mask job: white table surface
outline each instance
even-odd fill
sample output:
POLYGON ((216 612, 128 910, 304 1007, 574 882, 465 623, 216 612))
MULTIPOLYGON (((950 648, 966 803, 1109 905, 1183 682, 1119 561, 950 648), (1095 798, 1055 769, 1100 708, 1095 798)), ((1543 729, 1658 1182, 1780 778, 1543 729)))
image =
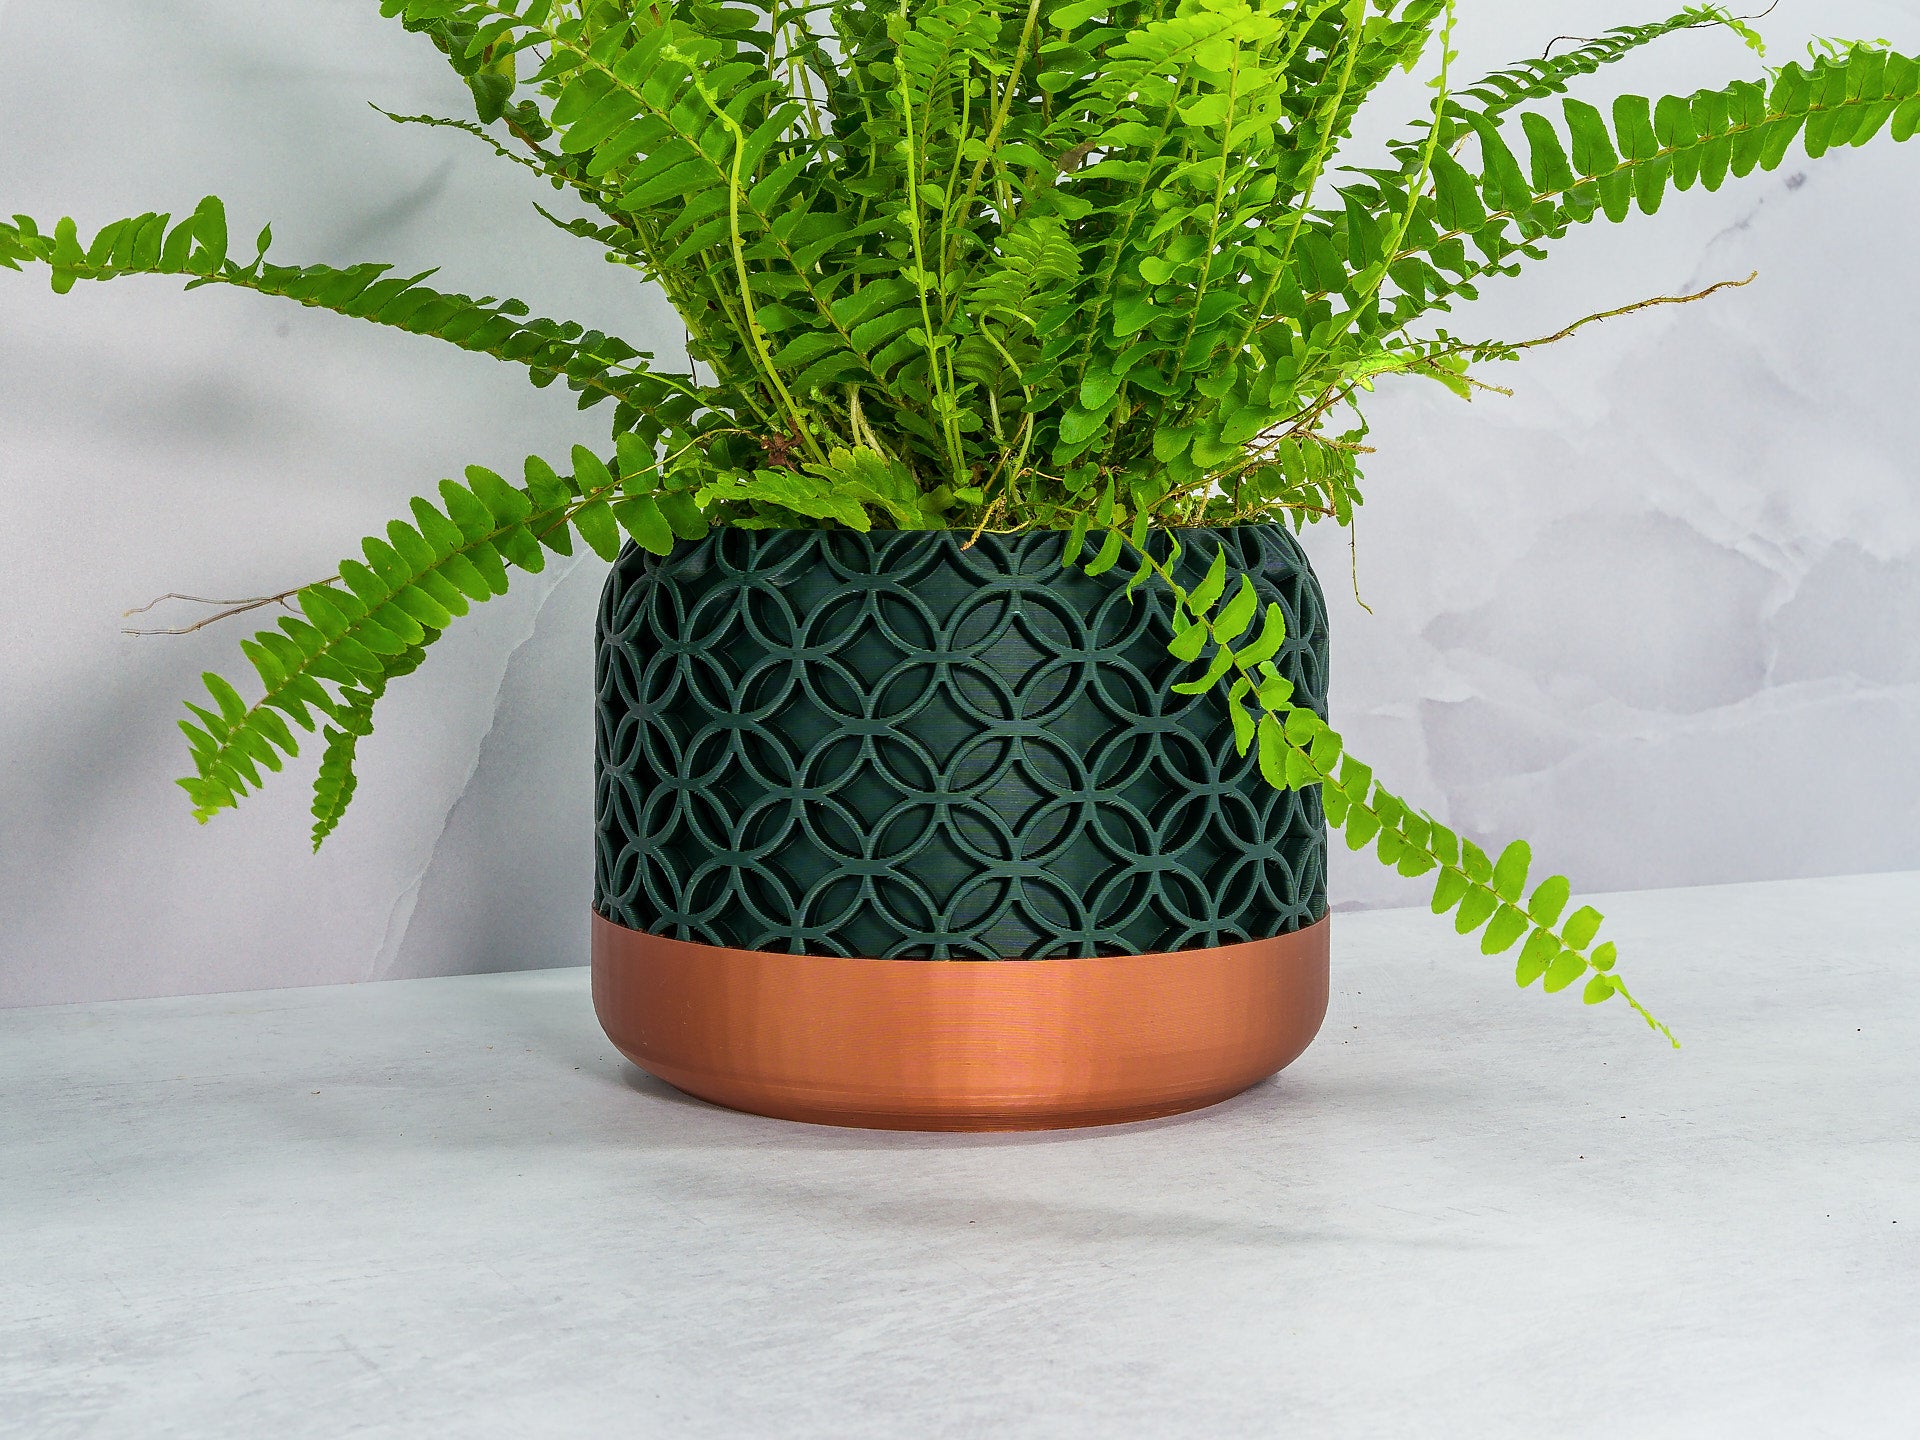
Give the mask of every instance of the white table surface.
POLYGON ((1528 991, 1423 911, 1335 916, 1333 1008, 1316 1045, 1279 1079, 1205 1113, 1103 1130, 1015 1136, 921 1136, 804 1126, 736 1114, 682 1097, 623 1062, 595 1027, 584 969, 0 1012, 0 1436, 63 1437, 834 1437, 1631 1437, 1915 1437, 1920 1424, 1920 873, 1637 893, 1604 901, 1633 983, 1687 1043, 1673 1053, 1623 1009, 1528 991))

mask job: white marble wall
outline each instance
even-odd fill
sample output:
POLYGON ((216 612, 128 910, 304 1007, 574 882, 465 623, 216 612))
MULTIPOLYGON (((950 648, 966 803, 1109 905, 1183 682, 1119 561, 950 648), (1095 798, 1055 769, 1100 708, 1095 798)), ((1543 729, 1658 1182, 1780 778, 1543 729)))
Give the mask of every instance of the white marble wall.
MULTIPOLYGON (((1760 283, 1710 304, 1617 321, 1505 371, 1517 397, 1463 403, 1415 384, 1383 387, 1358 548, 1359 610, 1342 536, 1314 537, 1314 554, 1334 603, 1336 717, 1356 749, 1414 801, 1491 842, 1521 833, 1582 888, 1609 889, 1920 866, 1920 405, 1920 291, 1904 241, 1920 218, 1920 147, 1881 147, 1673 204, 1656 222, 1571 239, 1556 270, 1492 294, 1454 328, 1519 338, 1620 302, 1761 270, 1760 283)), ((0 489, 10 517, 0 594, 0 1005, 581 963, 590 883, 590 641, 598 562, 559 565, 457 628, 385 704, 354 809, 318 858, 304 844, 305 760, 239 811, 197 828, 170 782, 184 756, 172 719, 202 669, 235 665, 232 627, 169 640, 122 638, 118 612, 165 590, 246 596, 311 578, 440 475, 592 439, 604 423, 485 359, 258 297, 132 281, 53 298, 42 279, 0 273, 0 489)), ((239 233, 270 218, 284 257, 441 266, 448 287, 524 296, 542 313, 589 318, 671 353, 679 335, 664 307, 530 211, 547 193, 456 134, 396 129, 365 106, 459 113, 463 94, 432 51, 355 0, 268 7, 231 0, 98 0, 37 7, 0 3, 0 210, 104 220, 223 193, 239 233)), ((1467 68, 1650 13, 1641 6, 1484 0, 1465 6, 1467 68)), ((1889 36, 1920 50, 1920 4, 1785 0, 1774 30, 1889 36)), ((1619 72, 1641 88, 1686 89, 1745 64, 1731 42, 1689 35, 1619 72)), ((1341 851, 1335 899, 1362 906, 1419 899, 1418 890, 1341 851)))

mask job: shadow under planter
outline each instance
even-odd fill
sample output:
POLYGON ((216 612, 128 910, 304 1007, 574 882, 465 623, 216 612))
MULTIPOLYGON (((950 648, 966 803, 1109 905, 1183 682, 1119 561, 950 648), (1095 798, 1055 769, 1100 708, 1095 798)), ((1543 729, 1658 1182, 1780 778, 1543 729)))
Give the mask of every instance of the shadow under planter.
MULTIPOLYGON (((1235 748, 1224 695, 1173 693, 1190 668, 1169 655, 1167 606, 1151 579, 1127 596, 1125 566, 1098 578, 1061 566, 1060 534, 982 535, 971 547, 955 532, 721 531, 661 559, 628 547, 604 589, 597 660, 594 993, 602 1024, 629 1059, 688 1092, 760 1113, 839 1124, 948 1129, 1032 1128, 1148 1118, 1218 1101, 1279 1070, 1310 1042, 1327 1004, 1326 831, 1318 791, 1277 792, 1235 748)), ((1301 703, 1326 713, 1325 605, 1302 551, 1282 526, 1179 531, 1181 583, 1196 584, 1217 550, 1288 616, 1288 641, 1274 661, 1301 703)))

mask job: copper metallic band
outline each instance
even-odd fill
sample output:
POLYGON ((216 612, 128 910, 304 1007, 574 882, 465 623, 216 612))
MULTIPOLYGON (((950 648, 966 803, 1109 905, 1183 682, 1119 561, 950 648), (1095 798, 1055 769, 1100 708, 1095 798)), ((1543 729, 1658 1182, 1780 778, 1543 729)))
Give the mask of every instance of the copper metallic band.
POLYGON ((616 1047, 637 1065, 684 1092, 739 1110, 796 1120, 871 1128, 967 1131, 1037 1129, 1116 1123, 1172 1114, 1218 1102, 1277 1072, 1304 1051, 1323 1021, 1329 994, 1328 919, 1274 939, 1196 950, 1135 956, 1002 962, 859 959, 742 951, 648 935, 594 914, 591 975, 596 1013, 616 1047))

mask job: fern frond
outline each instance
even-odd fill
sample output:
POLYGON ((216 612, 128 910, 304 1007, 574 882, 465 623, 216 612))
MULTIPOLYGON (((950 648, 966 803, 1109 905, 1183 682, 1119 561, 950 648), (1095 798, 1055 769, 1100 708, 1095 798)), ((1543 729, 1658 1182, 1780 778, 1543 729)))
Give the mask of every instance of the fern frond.
POLYGON ((1529 163, 1523 168, 1499 122, 1469 116, 1479 155, 1473 167, 1445 155, 1435 162, 1433 190, 1418 206, 1418 230, 1390 265, 1401 292, 1388 308, 1388 328, 1397 328, 1471 290, 1474 280, 1492 273, 1510 273, 1577 224, 1656 213, 1669 190, 1718 189, 1726 180, 1780 167, 1797 141, 1810 159, 1842 145, 1865 145, 1884 130, 1901 142, 1920 130, 1920 61, 1890 51, 1859 48, 1838 57, 1820 56, 1809 68, 1790 63, 1767 83, 1746 80, 1686 97, 1619 97, 1608 116, 1580 100, 1565 99, 1559 125, 1534 111, 1520 115, 1529 163))
POLYGON ((831 257, 890 227, 887 221, 848 224, 842 216, 814 212, 796 189, 804 176, 817 182, 824 153, 805 131, 804 106, 782 90, 763 59, 738 55, 737 27, 728 27, 726 40, 653 11, 572 20, 544 4, 481 0, 383 0, 383 12, 415 22, 465 26, 467 57, 546 45, 551 54, 540 75, 555 91, 548 119, 563 155, 585 157, 585 171, 606 187, 609 210, 648 234, 649 267, 656 273, 700 269, 717 306, 737 316, 729 339, 736 354, 752 350, 753 311, 760 305, 800 306, 811 321, 802 346, 788 343, 758 367, 770 398, 789 388, 798 397, 849 380, 884 379, 836 307, 831 257))
POLYGON ((368 678, 362 685, 341 687, 333 723, 323 731, 324 748, 315 779, 311 841, 315 852, 338 825, 357 788, 355 764, 359 739, 372 733, 372 709, 385 692, 388 682, 414 671, 425 658, 426 649, 440 632, 425 628, 422 640, 391 660, 383 672, 368 678))
MULTIPOLYGON (((1019 409, 1030 413, 1035 390, 1046 385, 1057 366, 1043 362, 1041 326, 1037 318, 1065 302, 1079 273, 1079 254, 1064 224, 1054 217, 1022 217, 998 237, 997 252, 981 260, 965 287, 954 290, 959 312, 970 328, 957 348, 956 365, 961 372, 986 384, 997 396, 1005 379, 1025 394, 1019 409)), ((1016 406, 1007 403, 1004 415, 1013 416, 1016 406)))
POLYGON ((808 463, 798 469, 758 469, 749 476, 730 477, 712 482, 698 495, 702 507, 728 505, 752 507, 749 514, 737 515, 730 523, 750 528, 789 523, 789 517, 830 520, 861 532, 872 530, 876 511, 886 528, 921 529, 938 527, 942 496, 924 494, 900 464, 868 447, 835 448, 821 461, 808 463))
POLYGON ((620 476, 584 447, 575 447, 573 477, 562 477, 537 457, 527 461, 525 485, 513 486, 483 467, 468 467, 464 483, 442 481, 439 506, 416 498, 410 520, 393 520, 384 535, 363 540, 361 557, 342 561, 338 582, 308 586, 295 597, 300 613, 242 643, 264 692, 250 705, 217 673, 204 677, 213 708, 190 703, 193 721, 182 721, 196 772, 180 781, 202 822, 262 784, 261 769, 277 770, 299 747, 289 723, 311 733, 325 723, 331 731, 315 800, 316 843, 325 837, 352 792, 352 746, 389 681, 416 668, 426 646, 469 608, 508 590, 510 567, 534 573, 544 568, 544 550, 570 554, 574 530, 608 560, 617 555, 622 528, 646 548, 665 554, 678 533, 698 533, 699 523, 687 497, 658 493, 652 474, 636 463, 620 476))
POLYGON ((528 306, 517 300, 479 299, 437 291, 423 283, 433 272, 408 277, 394 276, 390 265, 367 263, 341 269, 323 265, 281 266, 265 260, 271 229, 261 231, 255 256, 246 262, 229 258, 226 211, 217 197, 207 197, 188 218, 171 225, 169 215, 151 213, 111 222, 83 245, 72 218, 62 218, 48 235, 30 217, 16 216, 12 225, 0 223, 0 261, 28 259, 49 266, 54 290, 64 293, 80 280, 105 281, 143 274, 185 277, 189 288, 215 283, 274 296, 429 337, 525 366, 537 387, 561 377, 580 394, 581 409, 612 397, 634 411, 650 409, 687 388, 681 378, 657 374, 645 367, 650 356, 615 337, 573 323, 528 317, 528 306))
POLYGON ((597 186, 548 163, 542 163, 544 152, 515 150, 504 144, 481 124, 467 120, 428 114, 407 115, 387 110, 370 102, 370 107, 393 123, 455 130, 477 139, 500 157, 547 180, 556 190, 572 186, 593 196, 600 193, 597 186))
POLYGON ((1566 876, 1548 876, 1527 889, 1532 855, 1525 841, 1512 841, 1494 860, 1471 841, 1413 808, 1378 782, 1369 767, 1345 752, 1344 740, 1318 712, 1293 702, 1293 688, 1274 663, 1287 636, 1281 606, 1270 604, 1262 617, 1252 582, 1244 575, 1231 587, 1225 548, 1217 548, 1204 578, 1189 591, 1173 573, 1182 553, 1176 538, 1163 561, 1136 537, 1123 540, 1139 569, 1134 581, 1152 575, 1170 599, 1173 635, 1168 652, 1184 662, 1205 664, 1200 676, 1172 687, 1183 694, 1206 694, 1222 684, 1240 755, 1255 751, 1263 779, 1280 790, 1320 787, 1326 817, 1355 851, 1372 846, 1378 859, 1407 877, 1436 874, 1431 910, 1452 915, 1459 935, 1479 933, 1481 953, 1492 956, 1520 946, 1515 979, 1523 988, 1540 979, 1550 993, 1586 979, 1582 999, 1594 1005, 1618 995, 1655 1030, 1678 1047, 1671 1031, 1636 1000, 1615 971, 1617 949, 1611 942, 1594 944, 1603 916, 1589 906, 1564 916, 1571 891, 1566 876))
POLYGON ((1448 115, 1460 122, 1473 112, 1491 119, 1530 102, 1564 94, 1572 84, 1666 36, 1694 29, 1721 27, 1740 35, 1746 28, 1721 7, 1693 6, 1657 23, 1618 26, 1559 53, 1524 61, 1493 72, 1449 96, 1448 115), (1470 107, 1464 103, 1467 99, 1478 103, 1470 107))

